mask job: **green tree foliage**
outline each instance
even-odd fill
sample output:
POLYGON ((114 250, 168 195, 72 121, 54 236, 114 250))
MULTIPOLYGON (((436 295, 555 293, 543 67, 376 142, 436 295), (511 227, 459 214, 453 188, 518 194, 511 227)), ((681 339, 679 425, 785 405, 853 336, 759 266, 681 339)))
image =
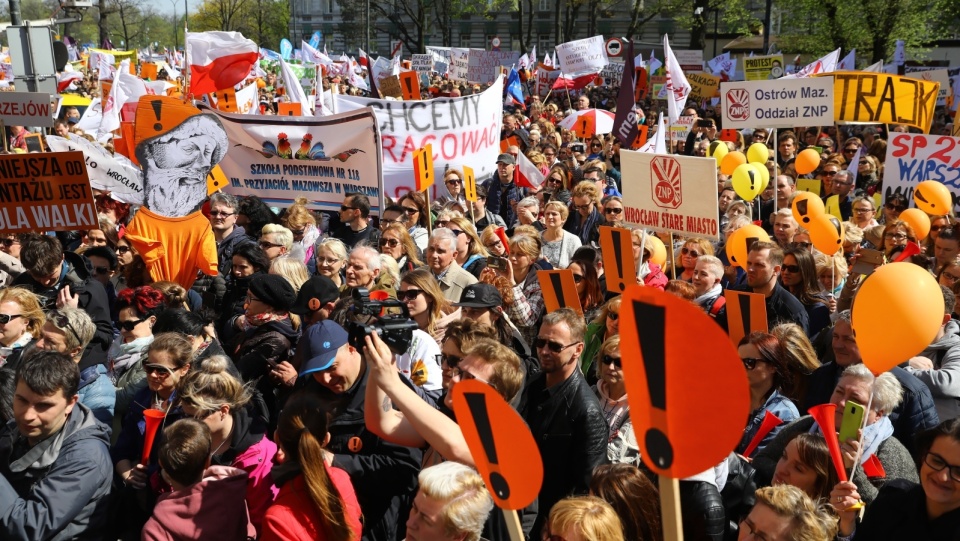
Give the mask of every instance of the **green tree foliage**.
POLYGON ((785 51, 821 56, 839 47, 844 53, 856 47, 859 59, 869 59, 869 63, 892 58, 896 40, 904 40, 908 49, 916 51, 945 35, 946 26, 953 17, 943 17, 947 13, 954 14, 955 0, 795 0, 784 6, 783 30, 779 38, 780 48, 785 51))
POLYGON ((190 31, 237 31, 260 45, 271 48, 277 48, 280 40, 288 36, 289 4, 283 0, 204 0, 190 16, 190 31))

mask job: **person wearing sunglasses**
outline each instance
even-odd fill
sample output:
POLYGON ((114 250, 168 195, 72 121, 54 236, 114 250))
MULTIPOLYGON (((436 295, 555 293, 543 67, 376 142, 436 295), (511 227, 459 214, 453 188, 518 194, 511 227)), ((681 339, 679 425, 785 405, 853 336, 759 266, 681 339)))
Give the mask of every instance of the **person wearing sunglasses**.
POLYGON ((598 229, 597 238, 599 238, 599 229, 600 225, 604 225, 612 227, 625 227, 624 222, 624 208, 621 196, 610 195, 603 198, 601 203, 603 210, 604 220, 602 224, 598 222, 597 229, 598 229))
POLYGON ((209 219, 217 246, 217 252, 219 264, 219 273, 224 276, 229 276, 232 266, 232 255, 237 246, 244 243, 251 243, 256 242, 246 232, 243 226, 237 225, 237 219, 239 202, 235 196, 221 192, 216 192, 209 197, 210 206, 209 219))
POLYGON ((905 195, 897 193, 886 198, 883 208, 881 224, 887 224, 899 220, 899 215, 909 207, 909 201, 905 195))
POLYGON ((781 393, 785 388, 791 385, 790 373, 785 360, 780 351, 780 344, 775 336, 762 332, 751 332, 739 341, 738 352, 745 368, 750 391, 750 413, 747 423, 735 452, 742 456, 752 444, 757 437, 763 422, 768 412, 778 417, 783 422, 766 433, 746 458, 751 459, 771 442, 783 427, 800 417, 794 402, 781 393))
POLYGON ((756 503, 747 515, 742 518, 739 523, 738 541, 784 541, 796 539, 813 540, 832 540, 838 535, 838 526, 835 512, 824 502, 811 499, 803 490, 791 485, 780 485, 761 488, 755 491, 756 503))
MULTIPOLYGON (((549 510, 549 515, 541 534, 542 541, 624 541, 623 526, 620 518, 609 503, 593 495, 570 496, 558 502, 549 510)), ((548 511, 543 510, 541 516, 546 515, 548 511)))
POLYGON ((258 245, 270 261, 276 258, 288 253, 292 250, 294 241, 292 232, 284 226, 277 224, 265 224, 262 229, 262 233, 258 245))
MULTIPOLYGON (((456 261, 460 267, 475 277, 479 278, 480 274, 487 265, 487 257, 490 255, 479 237, 473 224, 467 218, 460 216, 454 216, 449 221, 447 226, 457 237, 457 254, 456 261)), ((519 203, 517 213, 520 214, 519 203)))
POLYGON ((442 344, 446 327, 452 322, 460 319, 460 311, 453 307, 443 294, 438 283, 429 270, 425 268, 421 268, 405 273, 401 279, 397 295, 397 299, 406 304, 410 316, 418 325, 419 329, 432 336, 438 345, 442 344))
MULTIPOLYGON (((949 539, 960 530, 960 419, 955 418, 942 422, 934 428, 917 435, 919 478, 919 484, 912 482, 890 483, 883 487, 860 523, 855 524, 855 518, 841 515, 840 534, 849 535, 856 527, 856 539, 949 539)), ((842 496, 854 501, 859 495, 854 492, 842 496)), ((841 484, 849 491, 854 489, 850 484, 841 484)))
POLYGON ((781 269, 780 284, 804 306, 808 315, 810 337, 816 337, 819 332, 831 324, 830 315, 836 308, 836 301, 825 291, 818 279, 815 259, 809 250, 799 247, 794 247, 784 250, 784 257, 781 269))
MULTIPOLYGON (((426 201, 423 193, 412 191, 404 195, 398 200, 398 204, 403 207, 405 224, 411 237, 420 250, 425 251, 429 242, 428 221, 432 218, 426 207, 426 201)), ((484 212, 478 213, 482 216, 484 212)))
POLYGON ((545 183, 545 188, 552 190, 551 200, 558 200, 567 205, 569 205, 571 197, 570 190, 572 179, 572 174, 568 166, 561 162, 558 162, 551 166, 546 176, 545 183))
POLYGON ((333 228, 329 236, 342 240, 349 250, 362 243, 368 244, 375 243, 377 232, 375 228, 370 225, 370 216, 371 205, 368 197, 360 193, 348 193, 344 198, 339 211, 339 225, 333 228))
POLYGON ((467 209, 467 203, 464 193, 464 177, 463 173, 460 169, 452 168, 444 172, 443 183, 446 190, 446 195, 439 195, 432 205, 432 209, 437 212, 449 203, 453 202, 458 204, 467 209))
POLYGON ((166 307, 163 293, 149 285, 132 289, 126 289, 119 294, 115 304, 118 314, 119 338, 114 341, 107 353, 108 374, 117 389, 117 411, 122 416, 126 411, 132 397, 141 387, 140 383, 146 376, 142 366, 145 352, 154 339, 153 326, 157 317, 166 307))
MULTIPOLYGON (((764 294, 765 299, 768 328, 772 328, 781 323, 795 323, 801 326, 805 333, 809 333, 809 318, 803 304, 780 284, 778 279, 782 270, 784 251, 774 243, 760 241, 751 246, 746 264, 746 285, 733 287, 732 289, 764 294)), ((727 328, 726 314, 716 318, 723 328, 727 328)))
POLYGON ((526 389, 527 402, 523 415, 540 450, 544 467, 544 482, 539 493, 539 512, 533 527, 534 535, 543 530, 547 522, 547 512, 558 501, 572 493, 587 493, 587 483, 594 468, 607 460, 608 426, 599 402, 581 372, 577 360, 583 352, 586 327, 583 317, 570 308, 562 308, 544 315, 534 346, 540 361, 542 372, 530 380, 526 389), (577 434, 569 438, 551 438, 556 434, 577 434))
POLYGON ((541 252, 543 258, 555 268, 565 268, 569 265, 571 257, 582 244, 581 239, 575 234, 564 229, 564 225, 567 221, 569 214, 568 208, 562 203, 558 201, 549 201, 544 207, 544 218, 545 229, 541 234, 542 245, 541 252))
POLYGON ((677 255, 676 266, 682 271, 677 274, 677 279, 691 283, 698 258, 702 255, 714 255, 713 245, 705 239, 701 238, 690 238, 685 241, 681 249, 677 255))
POLYGON ((818 176, 821 182, 821 188, 822 198, 824 201, 833 194, 833 181, 835 177, 842 169, 842 163, 839 161, 833 160, 829 160, 823 164, 819 173, 818 176))
POLYGON ((406 227, 401 224, 390 224, 381 231, 378 243, 380 253, 391 256, 397 263, 402 272, 407 272, 423 266, 422 254, 410 236, 406 227))
POLYGON ((640 464, 640 452, 629 415, 629 406, 625 381, 622 367, 620 335, 614 335, 603 342, 596 362, 599 372, 599 380, 592 388, 600 403, 609 428, 610 439, 607 445, 607 457, 610 463, 640 464))
POLYGON ((142 258, 136 250, 130 243, 128 239, 124 238, 119 240, 116 251, 118 263, 118 268, 117 273, 112 281, 117 292, 121 291, 127 288, 133 288, 138 287, 152 283, 153 279, 142 258))
POLYGON ((307 267, 310 273, 315 272, 316 262, 314 256, 315 243, 319 239, 321 232, 318 226, 317 219, 313 212, 307 208, 308 200, 304 197, 300 197, 285 211, 280 223, 292 232, 295 247, 302 251, 303 256, 302 261, 307 267))
POLYGON ((25 348, 41 337, 41 329, 44 325, 45 318, 44 313, 35 295, 23 288, 15 287, 0 290, 0 366, 6 367, 11 370, 16 370, 20 363, 25 348))
POLYGON ((166 333, 157 336, 147 349, 146 358, 143 362, 147 385, 139 390, 133 397, 126 413, 121 417, 122 422, 117 439, 111 450, 115 471, 123 485, 118 492, 119 503, 117 527, 119 531, 132 530, 139 532, 149 515, 142 510, 138 501, 138 493, 143 490, 154 499, 163 488, 162 483, 155 485, 150 483, 151 476, 159 474, 158 451, 162 444, 162 428, 185 417, 176 392, 177 386, 190 369, 193 352, 189 339, 177 333, 166 333), (148 409, 161 411, 165 414, 147 460, 142 462, 145 438, 142 428, 145 419, 145 413, 148 409))
POLYGON ((583 310, 585 321, 592 321, 601 308, 604 302, 604 291, 601 286, 597 268, 592 261, 585 258, 571 260, 567 268, 573 272, 573 276, 580 304, 583 310))
POLYGON ((923 252, 928 255, 935 255, 935 240, 940 236, 940 231, 952 226, 955 220, 952 216, 948 215, 938 216, 930 217, 930 230, 928 235, 923 244, 923 252))

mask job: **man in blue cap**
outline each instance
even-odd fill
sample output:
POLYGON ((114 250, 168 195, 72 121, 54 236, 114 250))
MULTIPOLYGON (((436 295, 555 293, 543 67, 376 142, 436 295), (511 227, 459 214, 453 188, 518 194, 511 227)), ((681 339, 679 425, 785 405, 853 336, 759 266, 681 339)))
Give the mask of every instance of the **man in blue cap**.
POLYGON ((347 331, 332 320, 323 320, 307 328, 306 333, 300 344, 303 351, 299 376, 312 375, 312 381, 307 381, 307 387, 314 391, 325 401, 332 418, 328 427, 331 439, 326 448, 331 454, 331 463, 349 473, 365 516, 362 541, 390 541, 404 538, 404 526, 412 499, 416 492, 418 474, 422 457, 420 450, 388 443, 365 428, 364 414, 367 368, 360 351, 349 344, 347 331))

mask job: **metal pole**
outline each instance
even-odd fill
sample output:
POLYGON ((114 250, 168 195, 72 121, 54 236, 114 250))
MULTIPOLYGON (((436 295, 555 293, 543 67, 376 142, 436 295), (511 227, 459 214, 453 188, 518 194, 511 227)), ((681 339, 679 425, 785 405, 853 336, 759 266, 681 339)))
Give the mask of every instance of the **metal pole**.
POLYGON ((766 6, 764 18, 763 48, 763 50, 761 54, 766 55, 769 48, 769 42, 771 25, 772 5, 772 0, 766 0, 766 6))
POLYGON ((717 55, 717 47, 718 33, 718 29, 719 7, 715 11, 715 20, 714 33, 713 56, 716 57, 717 55))
POLYGON ((20 26, 24 23, 22 21, 21 10, 21 4, 20 0, 9 0, 9 8, 11 20, 11 26, 20 26))
POLYGON ((365 5, 365 47, 368 54, 371 51, 370 44, 370 0, 366 0, 365 5))

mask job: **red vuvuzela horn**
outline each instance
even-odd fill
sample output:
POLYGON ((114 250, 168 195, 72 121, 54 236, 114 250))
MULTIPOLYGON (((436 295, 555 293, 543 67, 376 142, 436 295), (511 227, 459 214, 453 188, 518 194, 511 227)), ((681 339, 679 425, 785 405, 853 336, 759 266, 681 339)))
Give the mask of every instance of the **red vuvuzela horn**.
POLYGON ((157 409, 148 409, 144 411, 145 426, 144 437, 144 443, 141 462, 144 465, 148 464, 149 459, 156 436, 157 431, 165 416, 165 412, 157 409))
POLYGON ((840 481, 847 481, 847 476, 840 449, 835 420, 836 405, 832 404, 822 404, 810 408, 808 412, 815 420, 820 427, 823 433, 832 459, 840 481))
POLYGON ((776 427, 783 423, 782 420, 770 411, 766 411, 764 418, 758 431, 746 449, 743 453, 743 456, 750 457, 762 440, 776 427))

